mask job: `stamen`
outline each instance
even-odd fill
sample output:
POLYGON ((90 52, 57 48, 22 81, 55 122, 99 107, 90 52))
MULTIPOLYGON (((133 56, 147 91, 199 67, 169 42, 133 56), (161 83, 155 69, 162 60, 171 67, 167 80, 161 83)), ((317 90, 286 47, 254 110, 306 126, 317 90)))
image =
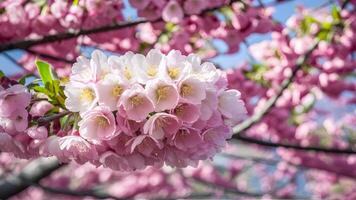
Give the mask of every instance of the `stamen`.
POLYGON ((137 106, 143 103, 143 101, 142 97, 141 97, 137 95, 134 96, 130 98, 131 103, 133 106, 137 106))
POLYGON ((124 72, 123 72, 125 77, 129 80, 132 78, 132 74, 130 70, 129 71, 128 67, 125 67, 124 72))
POLYGON ((96 120, 97 124, 100 128, 104 128, 105 127, 109 125, 107 124, 109 124, 107 119, 105 117, 99 116, 101 117, 97 117, 96 120))
POLYGON ((174 110, 176 115, 178 116, 182 116, 184 111, 184 108, 183 107, 185 106, 181 105, 177 107, 176 106, 175 110, 174 110))
POLYGON ((147 69, 147 75, 151 77, 154 77, 157 73, 157 69, 155 67, 151 66, 147 69))
POLYGON ((119 86, 121 85, 116 85, 112 90, 112 95, 115 97, 119 97, 123 92, 123 87, 119 86))
POLYGON ((160 102, 158 101, 163 100, 167 98, 168 94, 169 87, 167 86, 159 86, 156 91, 157 101, 160 102))
POLYGON ((170 67, 172 68, 168 68, 168 74, 172 79, 176 79, 178 78, 180 73, 180 69, 177 67, 170 67))
POLYGON ((180 93, 183 97, 191 95, 193 93, 193 89, 190 85, 186 84, 182 84, 180 93))
POLYGON ((89 101, 89 102, 94 100, 95 96, 94 91, 90 88, 85 88, 81 91, 80 98, 83 101, 89 101))

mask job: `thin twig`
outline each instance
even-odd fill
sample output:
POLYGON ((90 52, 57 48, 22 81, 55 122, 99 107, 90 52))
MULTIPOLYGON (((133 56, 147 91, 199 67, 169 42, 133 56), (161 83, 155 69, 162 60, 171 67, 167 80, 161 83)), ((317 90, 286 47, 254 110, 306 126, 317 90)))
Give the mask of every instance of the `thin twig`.
POLYGON ((37 121, 39 125, 42 125, 52 121, 60 118, 67 115, 73 113, 69 111, 63 111, 63 112, 49 116, 43 117, 38 119, 37 121))

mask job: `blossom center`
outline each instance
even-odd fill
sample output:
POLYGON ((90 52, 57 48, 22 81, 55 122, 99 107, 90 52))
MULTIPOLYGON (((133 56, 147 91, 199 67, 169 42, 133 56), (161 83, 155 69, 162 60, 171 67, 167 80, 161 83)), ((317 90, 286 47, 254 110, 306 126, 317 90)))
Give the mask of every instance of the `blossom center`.
POLYGON ((88 101, 93 101, 95 97, 94 92, 93 90, 89 88, 86 88, 82 90, 80 96, 81 100, 88 101))
POLYGON ((167 86, 159 86, 156 91, 157 101, 159 101, 163 99, 163 100, 167 98, 168 94, 168 91, 169 87, 167 86))
POLYGON ((105 117, 101 116, 99 117, 97 117, 96 120, 98 126, 102 128, 108 126, 109 125, 108 121, 105 117))
POLYGON ((112 94, 115 98, 116 97, 120 96, 123 92, 123 87, 119 86, 121 85, 116 85, 112 90, 112 94))
POLYGON ((149 77, 150 75, 152 77, 156 75, 157 73, 157 69, 152 66, 151 66, 147 69, 147 73, 149 77))
POLYGON ((123 72, 125 77, 129 80, 132 78, 132 74, 130 70, 126 67, 125 66, 124 72, 123 72))
POLYGON ((131 96, 130 101, 133 106, 137 106, 142 104, 143 102, 143 98, 137 95, 136 95, 132 97, 131 96))
POLYGON ((186 84, 182 84, 181 89, 181 91, 180 92, 183 97, 191 95, 193 93, 193 89, 190 85, 186 84))
POLYGON ((182 116, 184 110, 183 106, 179 106, 174 109, 176 110, 174 110, 176 115, 178 116, 182 116))
POLYGON ((168 75, 173 79, 177 79, 180 73, 180 69, 177 67, 172 67, 168 69, 168 75))

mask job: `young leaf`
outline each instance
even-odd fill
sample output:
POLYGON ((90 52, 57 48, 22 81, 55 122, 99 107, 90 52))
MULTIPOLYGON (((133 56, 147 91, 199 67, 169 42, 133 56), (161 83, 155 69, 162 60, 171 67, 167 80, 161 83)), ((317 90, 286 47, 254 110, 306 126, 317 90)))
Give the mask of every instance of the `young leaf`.
POLYGON ((341 17, 340 12, 338 7, 334 5, 332 8, 331 13, 332 16, 336 23, 340 22, 341 21, 341 17))
POLYGON ((0 69, 0 78, 5 76, 5 75, 0 69))
POLYGON ((41 78, 44 85, 46 86, 47 84, 51 85, 53 81, 53 76, 50 64, 49 64, 46 62, 40 60, 36 60, 36 65, 41 78))

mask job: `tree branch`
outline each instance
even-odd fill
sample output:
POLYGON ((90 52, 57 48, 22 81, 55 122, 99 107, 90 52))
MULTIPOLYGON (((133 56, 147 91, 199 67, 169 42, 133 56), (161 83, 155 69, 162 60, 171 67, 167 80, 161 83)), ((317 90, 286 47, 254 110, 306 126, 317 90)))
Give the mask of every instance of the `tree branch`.
POLYGON ((258 122, 271 110, 284 91, 293 81, 297 73, 302 67, 312 52, 316 47, 317 47, 318 43, 317 41, 306 53, 304 56, 300 57, 297 61, 297 63, 290 76, 281 83, 281 87, 280 87, 275 95, 268 99, 266 103, 262 109, 258 112, 254 113, 251 117, 245 120, 241 123, 237 125, 233 128, 233 132, 234 134, 233 138, 238 139, 236 136, 245 131, 258 122))
MULTIPOLYGON (((31 47, 36 45, 54 42, 59 41, 66 40, 78 37, 78 36, 104 32, 112 31, 135 26, 139 24, 150 22, 150 23, 154 23, 163 21, 162 17, 152 20, 139 19, 135 21, 128 21, 110 24, 99 27, 97 27, 90 29, 75 30, 67 32, 44 36, 36 39, 31 39, 12 42, 7 43, 0 45, 0 52, 7 50, 16 49, 23 49, 25 50, 31 47)), ((225 4, 223 5, 203 10, 199 15, 204 15, 209 12, 214 11, 223 7, 227 5, 225 4)), ((239 1, 241 0, 231 0, 230 5, 235 2, 239 1)), ((185 17, 189 17, 191 15, 185 15, 185 17)))
POLYGON ((35 160, 31 162, 26 166, 22 170, 20 174, 12 175, 6 179, 0 180, 0 199, 5 199, 9 198, 14 195, 19 193, 26 189, 34 183, 37 183, 43 178, 50 175, 54 171, 64 165, 59 164, 57 159, 53 157, 49 158, 40 158, 35 160))
POLYGON ((40 118, 37 121, 39 125, 42 125, 52 121, 60 118, 72 113, 73 112, 67 111, 63 111, 63 112, 56 114, 40 118))
POLYGON ((88 197, 93 197, 97 199, 107 199, 122 200, 127 198, 120 198, 110 195, 105 192, 98 190, 87 190, 83 191, 77 190, 64 189, 60 189, 49 187, 43 185, 37 184, 33 185, 35 186, 42 189, 47 192, 57 194, 72 196, 83 197, 87 196, 88 197))
POLYGON ((276 143, 262 140, 252 138, 241 134, 238 134, 233 136, 233 138, 244 142, 251 143, 263 146, 272 147, 281 147, 294 149, 298 150, 309 151, 313 151, 326 153, 339 154, 356 154, 356 150, 349 148, 351 149, 343 149, 327 148, 311 146, 310 147, 306 147, 295 144, 276 143))

